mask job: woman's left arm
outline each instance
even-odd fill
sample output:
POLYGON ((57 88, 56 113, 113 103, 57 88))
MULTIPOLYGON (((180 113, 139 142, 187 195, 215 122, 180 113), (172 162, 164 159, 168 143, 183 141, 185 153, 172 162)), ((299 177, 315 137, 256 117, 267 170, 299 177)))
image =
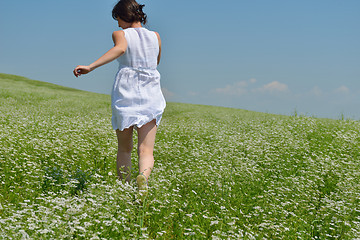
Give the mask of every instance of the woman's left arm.
POLYGON ((73 72, 76 77, 77 77, 83 74, 86 74, 101 66, 110 62, 114 60, 124 54, 127 48, 127 42, 125 38, 125 33, 122 31, 114 31, 112 35, 112 36, 114 43, 114 47, 112 48, 97 60, 91 64, 87 66, 80 65, 75 68, 73 72))

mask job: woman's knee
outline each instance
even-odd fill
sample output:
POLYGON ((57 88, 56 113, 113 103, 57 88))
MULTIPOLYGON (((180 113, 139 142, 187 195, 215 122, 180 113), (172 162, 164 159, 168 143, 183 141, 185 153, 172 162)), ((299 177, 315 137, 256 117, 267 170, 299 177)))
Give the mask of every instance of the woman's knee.
POLYGON ((152 156, 153 154, 153 149, 152 147, 142 146, 140 145, 138 148, 138 156, 152 156))

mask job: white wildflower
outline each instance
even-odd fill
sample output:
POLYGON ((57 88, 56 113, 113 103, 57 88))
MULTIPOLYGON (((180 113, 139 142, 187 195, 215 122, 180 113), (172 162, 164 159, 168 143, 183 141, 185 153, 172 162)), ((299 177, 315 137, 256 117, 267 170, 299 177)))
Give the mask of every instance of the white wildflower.
POLYGON ((217 220, 213 221, 211 221, 210 224, 210 226, 218 224, 220 222, 217 220))

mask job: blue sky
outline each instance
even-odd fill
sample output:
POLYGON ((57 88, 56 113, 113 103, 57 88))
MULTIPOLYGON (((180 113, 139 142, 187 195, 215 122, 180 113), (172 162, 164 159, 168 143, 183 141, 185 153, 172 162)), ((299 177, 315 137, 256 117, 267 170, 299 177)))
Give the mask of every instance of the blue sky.
MULTIPOLYGON (((256 111, 290 115, 295 112, 318 117, 340 118, 342 114, 349 118, 360 119, 360 33, 359 29, 360 17, 360 1, 356 0, 306 0, 298 1, 288 0, 208 1, 200 0, 194 1, 149 0, 143 1, 149 22, 146 27, 159 32, 163 42, 163 54, 159 70, 162 76, 162 87, 168 101, 232 107, 256 111)), ((117 68, 116 61, 96 70, 89 75, 78 78, 73 77, 72 70, 77 64, 90 64, 112 47, 111 33, 119 28, 111 16, 111 10, 116 1, 108 0, 84 0, 68 1, 39 0, 35 2, 22 0, 14 1, 6 0, 0 2, 0 72, 21 75, 34 79, 95 92, 109 94, 117 68)))

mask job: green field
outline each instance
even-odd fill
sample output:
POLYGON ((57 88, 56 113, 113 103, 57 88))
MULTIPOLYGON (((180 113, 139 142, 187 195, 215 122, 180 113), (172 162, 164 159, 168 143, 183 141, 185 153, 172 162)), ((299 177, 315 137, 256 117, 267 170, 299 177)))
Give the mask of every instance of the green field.
MULTIPOLYGON (((282 116, 221 107, 173 103, 168 104, 158 131, 155 149, 155 168, 149 180, 150 189, 148 197, 143 204, 137 199, 135 182, 124 184, 116 179, 115 161, 117 146, 116 137, 111 127, 110 96, 71 89, 12 75, 0 74, 0 239, 355 239, 360 237, 360 121, 319 119, 304 116, 282 116)), ((133 177, 137 171, 136 148, 133 152, 133 177)))

